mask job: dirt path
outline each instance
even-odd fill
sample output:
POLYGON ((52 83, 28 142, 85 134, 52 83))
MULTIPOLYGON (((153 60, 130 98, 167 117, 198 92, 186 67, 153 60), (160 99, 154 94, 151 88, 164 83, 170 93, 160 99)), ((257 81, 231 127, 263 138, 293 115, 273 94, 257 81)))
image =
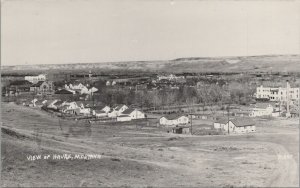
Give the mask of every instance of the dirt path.
POLYGON ((278 168, 275 173, 274 178, 270 180, 270 182, 269 186, 272 187, 298 187, 299 185, 298 172, 298 166, 292 155, 282 146, 277 144, 273 144, 273 149, 276 153, 278 157, 278 168))

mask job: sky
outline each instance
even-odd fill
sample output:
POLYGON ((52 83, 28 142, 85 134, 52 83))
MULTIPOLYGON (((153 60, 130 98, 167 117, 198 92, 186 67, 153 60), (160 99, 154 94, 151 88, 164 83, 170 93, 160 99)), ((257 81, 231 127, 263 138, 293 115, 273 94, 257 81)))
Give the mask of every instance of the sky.
POLYGON ((244 56, 248 55, 291 54, 300 54, 300 16, 299 1, 287 0, 252 1, 180 0, 66 0, 3 0, 1 4, 1 65, 48 64, 82 63, 99 62, 160 60, 166 60, 184 57, 244 56))

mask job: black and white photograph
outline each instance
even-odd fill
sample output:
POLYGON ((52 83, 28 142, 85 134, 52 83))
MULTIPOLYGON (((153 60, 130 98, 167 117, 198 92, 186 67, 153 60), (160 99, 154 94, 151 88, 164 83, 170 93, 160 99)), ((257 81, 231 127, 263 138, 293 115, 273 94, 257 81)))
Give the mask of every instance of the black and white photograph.
POLYGON ((1 187, 143 187, 147 188, 176 187, 299 187, 300 68, 300 0, 91 0, 1 0, 1 102, 0 106, 1 144, 1 187))

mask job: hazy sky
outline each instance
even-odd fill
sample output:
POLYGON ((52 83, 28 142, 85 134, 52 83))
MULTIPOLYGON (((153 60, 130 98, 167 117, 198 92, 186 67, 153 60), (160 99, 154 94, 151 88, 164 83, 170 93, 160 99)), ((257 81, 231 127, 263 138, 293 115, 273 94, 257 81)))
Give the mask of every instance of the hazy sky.
POLYGON ((148 0, 9 0, 2 1, 1 29, 1 61, 2 65, 63 63, 120 61, 139 60, 157 60, 172 59, 182 57, 256 55, 265 54, 298 54, 300 50, 300 10, 298 1, 222 1, 194 1, 190 0, 184 1, 148 0))

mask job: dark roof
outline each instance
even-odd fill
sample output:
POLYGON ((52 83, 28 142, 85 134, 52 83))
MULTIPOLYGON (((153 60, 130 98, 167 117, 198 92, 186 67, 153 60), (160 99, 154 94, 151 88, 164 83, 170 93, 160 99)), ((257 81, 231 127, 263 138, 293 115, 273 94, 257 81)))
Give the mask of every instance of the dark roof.
POLYGON ((174 130, 175 129, 186 128, 190 128, 190 126, 178 126, 171 128, 174 130))
POLYGON ((32 85, 31 87, 39 87, 45 82, 43 81, 38 81, 37 83, 32 85))
POLYGON ((54 105, 58 106, 64 103, 64 101, 58 101, 54 103, 54 105))
POLYGON ((215 123, 227 124, 226 123, 228 122, 228 118, 220 118, 216 120, 215 123))
POLYGON ((235 126, 239 127, 246 126, 250 126, 255 125, 255 122, 250 118, 238 118, 230 120, 235 126))
POLYGON ((273 105, 268 103, 256 103, 255 106, 256 108, 260 108, 264 109, 268 107, 270 104, 273 108, 273 105))
POLYGON ((26 80, 17 80, 12 82, 11 81, 10 86, 14 86, 27 85, 27 86, 32 85, 32 83, 26 80))
POLYGON ((95 113, 107 113, 105 111, 101 110, 95 110, 95 113))
POLYGON ((126 109, 126 110, 121 113, 123 114, 130 114, 136 109, 130 108, 126 109))
POLYGON ((72 92, 65 89, 63 89, 56 91, 55 94, 74 94, 72 92))
POLYGON ((121 109, 124 105, 122 104, 123 105, 119 105, 115 107, 115 111, 116 109, 117 111, 121 109))
POLYGON ((127 115, 119 115, 121 116, 117 116, 120 117, 130 117, 127 115))
POLYGON ((176 114, 173 114, 169 115, 163 116, 160 118, 164 117, 169 120, 171 120, 178 119, 178 118, 183 116, 188 117, 186 115, 176 114))

